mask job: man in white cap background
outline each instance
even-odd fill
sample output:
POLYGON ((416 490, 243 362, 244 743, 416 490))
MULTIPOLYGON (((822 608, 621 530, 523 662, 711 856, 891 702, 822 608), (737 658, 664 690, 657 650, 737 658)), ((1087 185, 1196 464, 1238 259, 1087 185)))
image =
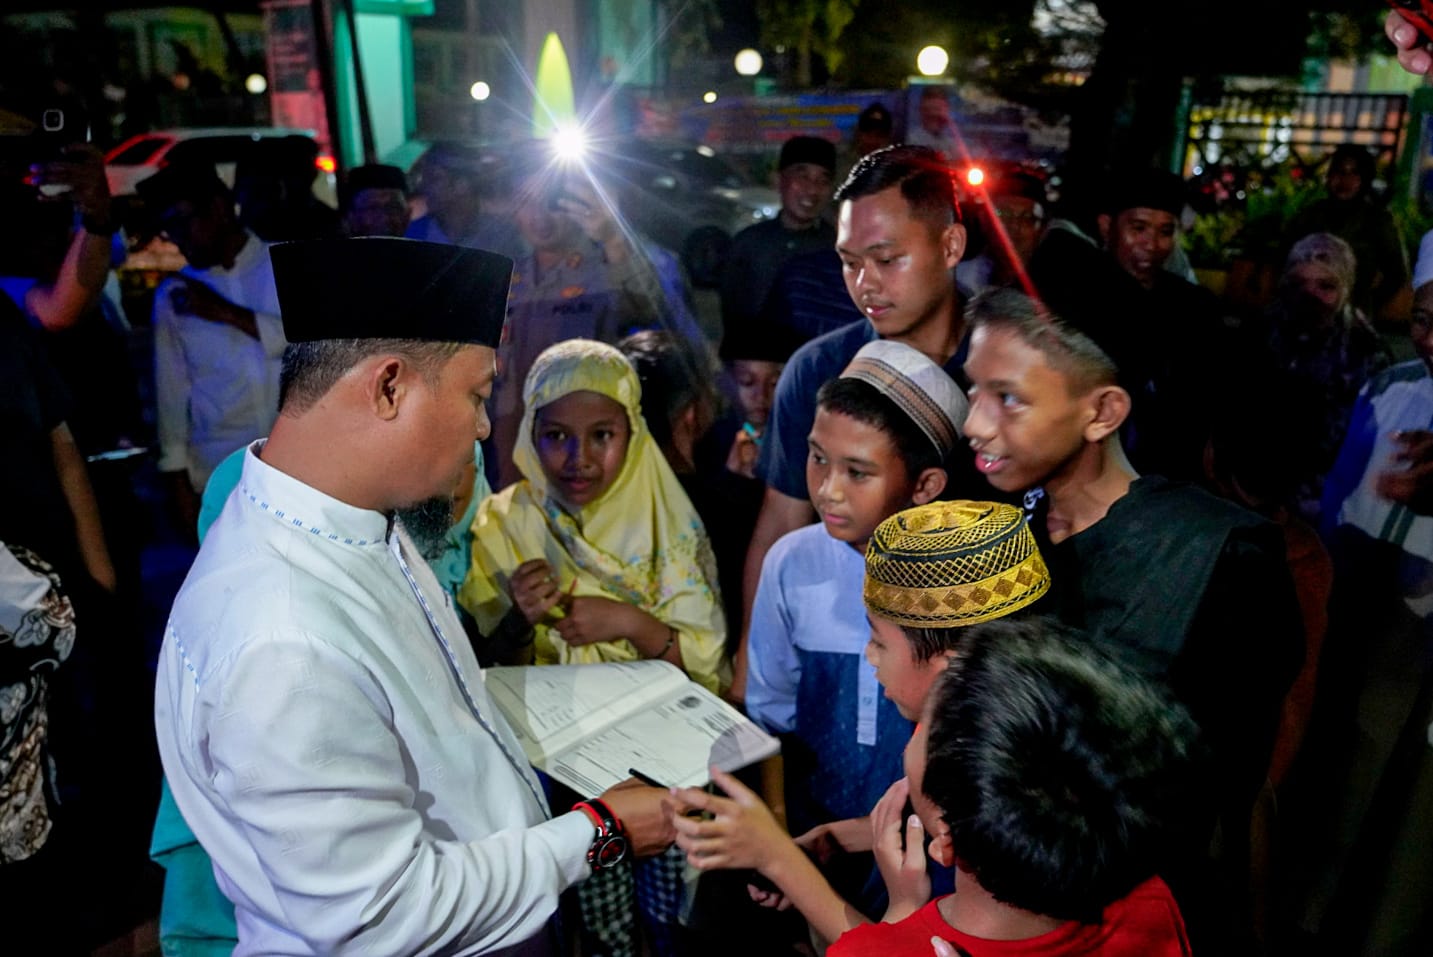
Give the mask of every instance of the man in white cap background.
POLYGON ((220 887, 235 905, 239 942, 234 954, 555 954, 551 922, 562 891, 613 860, 615 849, 652 854, 672 839, 658 788, 618 787, 550 820, 547 801, 511 730, 486 694, 479 665, 452 607, 395 512, 449 494, 489 426, 483 405, 491 387, 512 264, 506 257, 462 247, 383 238, 284 243, 272 251, 287 340, 280 412, 268 438, 250 445, 238 487, 211 529, 173 606, 158 664, 155 714, 159 748, 177 805, 213 861, 220 887))

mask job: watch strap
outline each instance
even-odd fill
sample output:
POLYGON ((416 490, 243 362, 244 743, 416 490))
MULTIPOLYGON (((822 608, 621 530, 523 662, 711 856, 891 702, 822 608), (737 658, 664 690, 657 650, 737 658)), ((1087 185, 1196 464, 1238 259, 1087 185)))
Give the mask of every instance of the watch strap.
POLYGON ((620 820, 606 803, 597 797, 575 803, 571 809, 583 811, 595 825, 596 833, 587 853, 587 860, 595 872, 616 866, 628 857, 629 844, 620 820))

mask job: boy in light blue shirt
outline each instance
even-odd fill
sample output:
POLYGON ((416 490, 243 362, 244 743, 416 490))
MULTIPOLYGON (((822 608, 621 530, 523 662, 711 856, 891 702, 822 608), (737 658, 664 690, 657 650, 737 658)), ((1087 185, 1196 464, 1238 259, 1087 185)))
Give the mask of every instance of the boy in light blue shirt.
MULTIPOLYGON (((877 524, 902 509, 938 499, 947 484, 945 464, 959 442, 967 403, 958 386, 939 366, 912 347, 887 339, 864 345, 843 373, 820 388, 806 466, 808 493, 821 521, 781 537, 766 556, 754 602, 749 635, 749 680, 745 705, 752 719, 783 738, 787 823, 793 835, 830 822, 865 817, 891 784, 902 776, 902 751, 914 727, 881 692, 873 668, 863 657, 870 631, 862 598, 865 547, 877 524)), ((863 881, 871 871, 858 863, 851 879, 863 881)))

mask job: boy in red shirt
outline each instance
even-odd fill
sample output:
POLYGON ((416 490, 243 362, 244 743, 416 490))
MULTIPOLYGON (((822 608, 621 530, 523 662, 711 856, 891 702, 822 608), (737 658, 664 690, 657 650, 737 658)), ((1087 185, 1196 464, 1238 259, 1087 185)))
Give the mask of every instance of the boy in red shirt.
MULTIPOLYGON (((1177 815, 1196 737, 1187 713, 1150 684, 1093 648, 1081 634, 1044 618, 996 621, 954 632, 950 663, 935 685, 905 756, 909 794, 934 860, 956 867, 956 893, 932 901, 901 922, 860 925, 842 936, 827 952, 830 957, 930 955, 935 941, 946 941, 967 957, 1187 957, 1190 950, 1178 906, 1156 873, 1173 816, 1177 815)), ((881 859, 883 869, 920 867, 917 822, 896 819, 888 827, 908 830, 904 860, 881 859)))

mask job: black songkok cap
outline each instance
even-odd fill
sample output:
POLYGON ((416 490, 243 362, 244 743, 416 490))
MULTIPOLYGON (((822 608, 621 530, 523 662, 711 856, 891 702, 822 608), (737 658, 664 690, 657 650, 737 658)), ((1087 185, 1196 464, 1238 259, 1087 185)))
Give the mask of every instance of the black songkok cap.
POLYGON ((459 246, 383 236, 289 242, 273 245, 270 252, 286 338, 292 343, 330 339, 387 338, 498 345, 506 315, 513 260, 495 253, 459 246))
POLYGON ((1112 216, 1129 209, 1144 208, 1166 211, 1177 217, 1181 215, 1185 202, 1185 184, 1180 176, 1169 171, 1155 168, 1145 168, 1115 174, 1111 187, 1106 212, 1112 216))
POLYGON ((778 165, 778 171, 783 170, 793 165, 807 163, 819 166, 834 174, 836 164, 836 149, 834 143, 827 139, 811 136, 794 136, 785 142, 781 150, 778 165))
POLYGON ((136 192, 149 210, 158 214, 182 201, 198 204, 219 196, 228 195, 228 189, 218 175, 213 163, 194 160, 176 162, 165 166, 156 173, 136 183, 136 192))
POLYGON ((407 193, 408 189, 407 179, 402 169, 395 166, 380 164, 368 164, 352 168, 339 184, 340 206, 346 209, 360 192, 370 189, 392 189, 407 193))

